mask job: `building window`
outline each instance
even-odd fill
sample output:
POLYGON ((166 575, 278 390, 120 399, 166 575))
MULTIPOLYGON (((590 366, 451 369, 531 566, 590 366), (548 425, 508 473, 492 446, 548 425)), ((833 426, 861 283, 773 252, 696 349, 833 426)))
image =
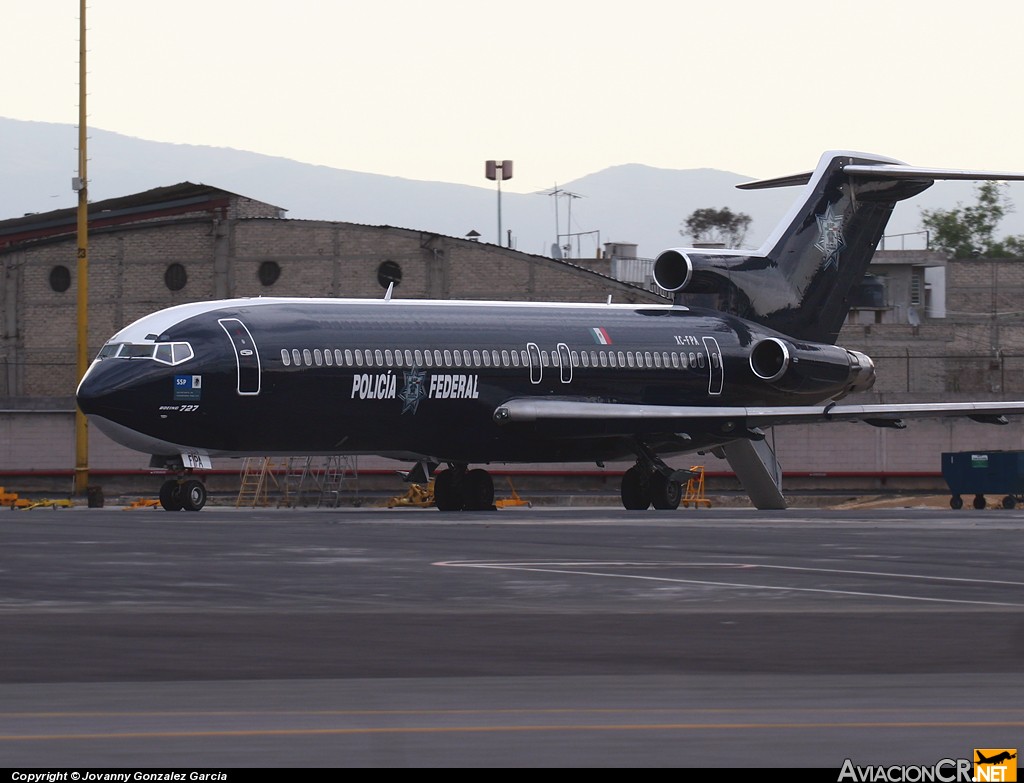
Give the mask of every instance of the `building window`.
POLYGON ((185 267, 179 263, 172 263, 167 268, 164 275, 165 286, 172 291, 178 291, 183 289, 187 283, 187 273, 185 267))
POLYGON ((65 266, 59 265, 52 268, 49 275, 49 283, 52 290, 59 293, 62 293, 68 290, 71 284, 71 279, 70 270, 65 266))
POLYGON ((279 279, 281 272, 281 267, 276 261, 265 261, 260 264, 257 274, 260 283, 264 286, 272 286, 279 279))
POLYGON ((379 265, 377 272, 377 279, 382 288, 387 289, 392 282, 396 288, 401 283, 402 277, 402 271, 400 265, 391 260, 386 260, 379 265))

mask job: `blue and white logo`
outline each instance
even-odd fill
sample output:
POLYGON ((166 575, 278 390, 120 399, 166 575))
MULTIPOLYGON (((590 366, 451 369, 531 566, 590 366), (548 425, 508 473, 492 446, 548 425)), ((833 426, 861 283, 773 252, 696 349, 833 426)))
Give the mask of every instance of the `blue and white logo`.
POLYGON ((173 400, 177 401, 197 401, 201 399, 202 381, 202 375, 175 375, 173 380, 174 386, 173 400))

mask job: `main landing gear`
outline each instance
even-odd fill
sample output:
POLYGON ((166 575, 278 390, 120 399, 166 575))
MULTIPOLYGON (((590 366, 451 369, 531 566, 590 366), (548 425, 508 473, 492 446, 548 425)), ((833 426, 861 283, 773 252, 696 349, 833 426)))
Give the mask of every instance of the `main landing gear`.
POLYGON ((187 473, 185 476, 165 481, 161 487, 159 497, 161 506, 168 511, 199 511, 206 505, 208 494, 205 485, 187 473))
POLYGON ((674 510, 678 508, 683 494, 683 485, 680 479, 687 475, 687 471, 674 471, 649 449, 640 444, 637 463, 623 474, 620 493, 623 507, 628 510, 646 510, 652 506, 658 510, 674 510))
POLYGON ((467 465, 449 463, 448 469, 434 474, 434 491, 435 505, 440 511, 479 510, 494 510, 494 489, 492 477, 486 470, 480 469, 467 470, 467 465))

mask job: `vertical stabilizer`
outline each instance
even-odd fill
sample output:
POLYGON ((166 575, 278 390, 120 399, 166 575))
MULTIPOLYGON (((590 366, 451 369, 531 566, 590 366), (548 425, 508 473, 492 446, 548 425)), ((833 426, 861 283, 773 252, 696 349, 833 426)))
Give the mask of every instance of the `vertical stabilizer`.
POLYGON ((917 195, 939 179, 1024 179, 1023 174, 910 167, 890 158, 849 152, 825 152, 814 172, 739 185, 743 189, 805 185, 803 192, 767 241, 755 252, 676 249, 663 252, 655 262, 655 278, 662 287, 677 293, 679 303, 697 305, 703 301, 693 296, 713 294, 718 308, 803 340, 834 343, 849 310, 852 292, 862 279, 897 202, 917 195))

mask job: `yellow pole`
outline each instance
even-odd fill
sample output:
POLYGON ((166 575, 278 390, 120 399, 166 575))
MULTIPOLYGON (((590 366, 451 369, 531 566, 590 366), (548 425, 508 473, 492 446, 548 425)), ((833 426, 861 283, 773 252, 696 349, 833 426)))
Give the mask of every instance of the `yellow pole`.
MULTIPOLYGON (((78 179, 76 185, 78 193, 77 228, 77 377, 79 383, 89 367, 88 332, 88 211, 87 178, 86 126, 86 0, 80 0, 79 104, 78 179)), ((88 430, 86 417, 76 406, 76 456, 74 488, 76 496, 85 494, 89 479, 88 468, 88 430)))

